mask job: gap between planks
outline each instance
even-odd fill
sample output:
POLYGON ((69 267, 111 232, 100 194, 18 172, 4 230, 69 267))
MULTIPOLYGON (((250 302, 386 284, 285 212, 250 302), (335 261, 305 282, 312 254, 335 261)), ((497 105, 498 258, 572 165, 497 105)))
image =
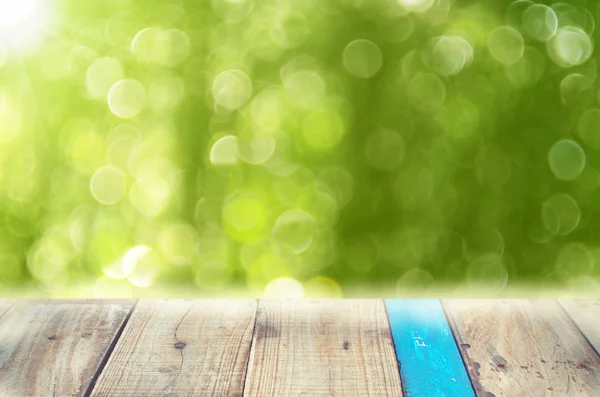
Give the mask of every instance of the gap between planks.
POLYGON ((87 389, 83 395, 83 397, 89 397, 95 387, 98 378, 103 371, 115 347, 131 317, 137 305, 139 300, 135 300, 132 307, 129 311, 124 320, 123 323, 115 335, 107 351, 95 372, 91 381, 87 389))
POLYGON ((12 303, 0 300, 0 394, 7 397, 44 396, 49 394, 63 396, 83 396, 87 391, 118 330, 131 310, 134 300, 19 300, 12 303))
POLYGON ((256 310, 254 314, 254 321, 252 333, 250 341, 249 353, 247 359, 245 367, 245 372, 243 376, 242 389, 242 397, 244 397, 244 393, 248 376, 248 368, 250 364, 250 358, 255 336, 257 321, 257 315, 256 315, 258 311, 260 300, 261 299, 255 299, 256 303, 256 310))
POLYGON ((573 324, 580 332, 591 347, 600 358, 600 299, 574 299, 566 300, 562 299, 557 301, 559 305, 573 324), (596 316, 591 315, 587 315, 593 308, 598 312, 596 316))

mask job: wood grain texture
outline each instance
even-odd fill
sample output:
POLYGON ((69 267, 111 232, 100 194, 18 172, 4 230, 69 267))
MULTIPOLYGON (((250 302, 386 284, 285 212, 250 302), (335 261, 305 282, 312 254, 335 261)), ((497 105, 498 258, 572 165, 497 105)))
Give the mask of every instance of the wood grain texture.
POLYGON ((241 396, 246 370, 252 335, 257 304, 255 300, 141 300, 134 311, 92 393, 93 397, 132 396, 156 397, 173 396, 241 396))
POLYGON ((357 397, 372 396, 402 396, 400 379, 391 335, 383 301, 379 300, 326 300, 318 301, 296 300, 260 300, 244 393, 244 397, 331 396, 357 397))
POLYGON ((25 300, 16 302, 0 317, 0 397, 20 397, 55 396, 59 397, 84 396, 110 346, 127 317, 134 303, 133 301, 30 301, 25 300))
POLYGON ((559 396, 596 397, 600 395, 600 359, 556 302, 535 300, 450 300, 443 303, 477 394, 483 397, 502 396, 513 397, 559 396))
POLYGON ((570 317, 575 323, 593 346, 596 352, 600 352, 600 299, 589 300, 577 299, 569 299, 559 301, 570 317))
POLYGON ((0 299, 0 321, 2 318, 9 310, 14 304, 15 302, 14 300, 0 299))
POLYGON ((389 299, 385 301, 399 365, 403 389, 406 396, 419 397, 474 397, 473 389, 451 331, 439 301, 435 299, 389 299))

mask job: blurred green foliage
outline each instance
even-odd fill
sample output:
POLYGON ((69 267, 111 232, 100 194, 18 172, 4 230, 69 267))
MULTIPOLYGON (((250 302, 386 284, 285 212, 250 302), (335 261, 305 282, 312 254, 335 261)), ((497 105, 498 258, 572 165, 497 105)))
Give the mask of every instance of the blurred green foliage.
POLYGON ((236 287, 267 296, 340 295, 347 285, 396 283, 400 295, 405 288, 428 288, 446 284, 483 287, 492 294, 520 281, 597 289, 600 266, 600 118, 595 20, 599 10, 595 1, 576 1, 535 4, 531 1, 373 0, 182 0, 164 1, 132 0, 23 0, 0 7, 0 288, 30 287, 53 293, 82 284, 81 296, 103 296, 161 285, 180 285, 215 293, 236 287))

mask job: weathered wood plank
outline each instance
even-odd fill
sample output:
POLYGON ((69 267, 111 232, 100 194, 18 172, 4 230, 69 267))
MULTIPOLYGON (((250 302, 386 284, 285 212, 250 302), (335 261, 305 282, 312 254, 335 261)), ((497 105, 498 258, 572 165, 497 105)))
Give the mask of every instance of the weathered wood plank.
POLYGON ((255 300, 141 300, 134 311, 92 393, 93 397, 132 396, 156 397, 171 396, 241 396, 252 335, 257 304, 255 300))
POLYGON ((570 299, 567 299, 559 301, 568 314, 593 346, 596 352, 600 352, 600 299, 587 300, 579 299, 574 300, 570 299))
POLYGON ((402 396, 400 379, 390 331, 383 302, 379 300, 325 300, 321 301, 289 300, 260 300, 244 393, 244 397, 325 396, 402 396))
POLYGON ((14 300, 0 299, 0 319, 2 318, 14 304, 15 302, 14 300))
POLYGON ((435 299, 389 299, 385 301, 399 365, 403 389, 406 396, 419 397, 466 397, 475 396, 461 357, 439 301, 435 299))
POLYGON ((25 300, 16 302, 0 317, 0 396, 6 397, 67 396, 84 396, 102 361, 126 319, 134 303, 133 301, 100 301, 96 300, 76 301, 30 301, 25 300))
POLYGON ((461 353, 468 367, 469 373, 478 396, 520 396, 524 397, 545 396, 582 396, 598 397, 600 390, 600 359, 556 302, 545 300, 451 300, 442 302, 449 316, 449 320, 459 343, 461 353))

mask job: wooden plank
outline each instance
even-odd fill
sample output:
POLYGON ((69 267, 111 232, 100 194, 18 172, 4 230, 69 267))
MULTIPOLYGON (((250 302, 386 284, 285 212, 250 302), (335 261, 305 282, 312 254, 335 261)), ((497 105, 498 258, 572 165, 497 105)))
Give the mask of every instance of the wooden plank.
POLYGON ((84 396, 111 345, 121 329, 134 303, 133 301, 30 301, 24 300, 15 302, 0 320, 0 396, 6 397, 65 396, 84 396))
POLYGON ((575 300, 569 299, 559 301, 570 317, 585 336, 591 345, 593 346, 597 353, 600 352, 600 299, 577 299, 575 300))
POLYGON ((5 315, 14 304, 15 302, 14 300, 0 299, 0 320, 5 315))
POLYGON ((241 396, 252 335, 257 304, 255 300, 140 300, 92 393, 93 397, 108 396, 126 397, 131 396, 157 397, 170 396, 241 396))
POLYGON ((309 396, 313 397, 328 396, 402 396, 400 380, 390 331, 383 302, 379 300, 260 300, 249 363, 244 396, 248 397, 261 396, 309 396))
POLYGON ((475 396, 461 357, 439 301, 435 299, 389 299, 385 301, 397 356, 404 393, 408 396, 417 397, 466 397, 475 396))
POLYGON ((545 300, 450 300, 443 302, 474 386, 478 396, 557 396, 598 397, 600 389, 600 359, 556 302, 545 300))

